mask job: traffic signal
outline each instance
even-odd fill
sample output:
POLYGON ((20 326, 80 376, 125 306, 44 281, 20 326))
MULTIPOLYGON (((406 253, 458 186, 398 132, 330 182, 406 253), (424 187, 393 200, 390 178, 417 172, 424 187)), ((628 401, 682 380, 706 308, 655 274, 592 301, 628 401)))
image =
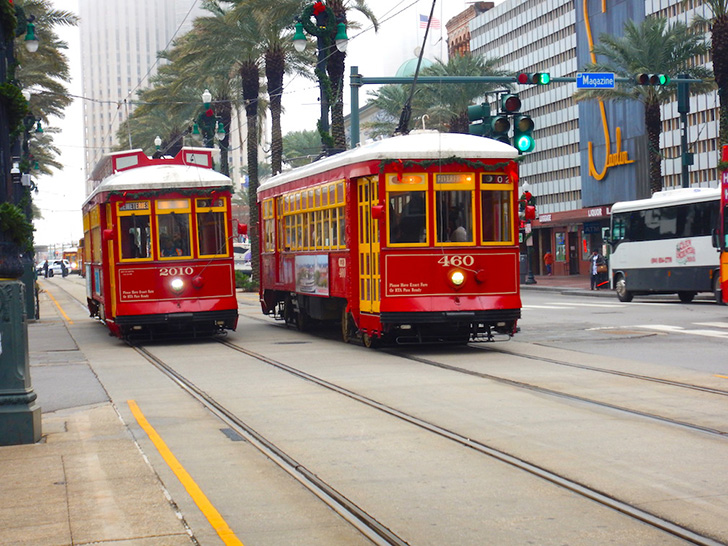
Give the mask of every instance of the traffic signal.
POLYGON ((505 114, 513 114, 519 111, 521 107, 521 100, 517 94, 504 93, 500 98, 501 112, 505 114))
POLYGON ((670 84, 670 77, 664 74, 651 74, 641 73, 636 76, 636 85, 643 85, 662 86, 670 84))
POLYGON ((551 79, 549 73, 521 73, 517 75, 517 80, 519 84, 527 84, 546 85, 550 83, 551 79))
POLYGON ((502 115, 493 116, 491 122, 491 133, 490 138, 510 145, 509 131, 510 129, 510 122, 507 115, 500 114, 502 115))
POLYGON ((469 133, 475 135, 489 137, 491 132, 491 123, 490 106, 487 102, 481 104, 468 106, 468 117, 471 122, 469 126, 469 133))
POLYGON ((535 147, 535 142, 532 134, 534 127, 534 123, 531 117, 527 115, 518 115, 514 117, 514 133, 513 146, 521 153, 531 152, 535 147))

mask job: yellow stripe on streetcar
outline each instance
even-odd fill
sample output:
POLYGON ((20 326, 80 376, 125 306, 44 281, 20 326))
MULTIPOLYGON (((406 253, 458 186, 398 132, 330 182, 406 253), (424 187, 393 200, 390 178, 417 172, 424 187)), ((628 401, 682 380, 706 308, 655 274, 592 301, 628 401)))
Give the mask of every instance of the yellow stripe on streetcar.
POLYGON ((138 423, 147 434, 164 460, 177 477, 200 510, 225 544, 233 546, 237 545, 243 546, 242 542, 238 539, 217 510, 208 499, 193 479, 176 458, 156 431, 147 420, 134 400, 126 401, 138 423))

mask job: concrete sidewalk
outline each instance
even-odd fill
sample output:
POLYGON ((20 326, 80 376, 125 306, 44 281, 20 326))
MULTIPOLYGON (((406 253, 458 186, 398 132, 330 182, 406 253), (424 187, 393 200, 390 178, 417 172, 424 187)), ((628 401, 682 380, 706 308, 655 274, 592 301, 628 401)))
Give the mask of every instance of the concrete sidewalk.
POLYGON ((60 546, 84 544, 102 544, 152 546, 188 546, 195 543, 188 533, 185 524, 177 515, 159 478, 143 456, 129 430, 117 412, 48 296, 41 292, 41 320, 28 323, 32 383, 42 410, 42 440, 36 444, 0 447, 0 543, 4 546, 60 546))

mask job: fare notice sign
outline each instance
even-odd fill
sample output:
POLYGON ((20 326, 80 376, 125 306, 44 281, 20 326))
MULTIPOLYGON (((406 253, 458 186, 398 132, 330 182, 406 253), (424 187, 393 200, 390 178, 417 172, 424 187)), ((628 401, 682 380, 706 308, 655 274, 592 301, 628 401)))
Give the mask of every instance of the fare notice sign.
POLYGON ((577 89, 598 89, 615 88, 615 73, 598 73, 590 72, 588 73, 577 73, 576 83, 577 89))

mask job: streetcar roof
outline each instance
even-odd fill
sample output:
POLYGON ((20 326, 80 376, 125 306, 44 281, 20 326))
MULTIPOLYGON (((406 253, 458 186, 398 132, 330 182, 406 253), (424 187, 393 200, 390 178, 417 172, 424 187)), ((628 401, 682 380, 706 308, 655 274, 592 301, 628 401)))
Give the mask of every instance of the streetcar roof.
POLYGON ((93 197, 100 193, 115 191, 144 190, 158 189, 171 191, 182 188, 232 187, 232 182, 230 178, 212 169, 193 165, 165 164, 161 165, 144 166, 114 173, 103 180, 92 192, 84 202, 85 206, 93 197))
POLYGON ((395 160, 399 159, 408 160, 419 159, 423 160, 444 159, 452 157, 468 159, 499 159, 506 160, 518 157, 518 152, 513 146, 491 139, 472 135, 453 133, 440 133, 436 131, 413 131, 408 135, 398 136, 369 143, 341 153, 330 156, 301 167, 290 170, 270 178, 258 187, 259 192, 305 177, 314 175, 355 163, 388 159, 395 160))
POLYGON ((617 202, 613 205, 611 210, 612 214, 620 212, 657 208, 720 199, 720 190, 716 188, 678 188, 680 189, 665 190, 654 193, 650 198, 630 201, 617 202))

